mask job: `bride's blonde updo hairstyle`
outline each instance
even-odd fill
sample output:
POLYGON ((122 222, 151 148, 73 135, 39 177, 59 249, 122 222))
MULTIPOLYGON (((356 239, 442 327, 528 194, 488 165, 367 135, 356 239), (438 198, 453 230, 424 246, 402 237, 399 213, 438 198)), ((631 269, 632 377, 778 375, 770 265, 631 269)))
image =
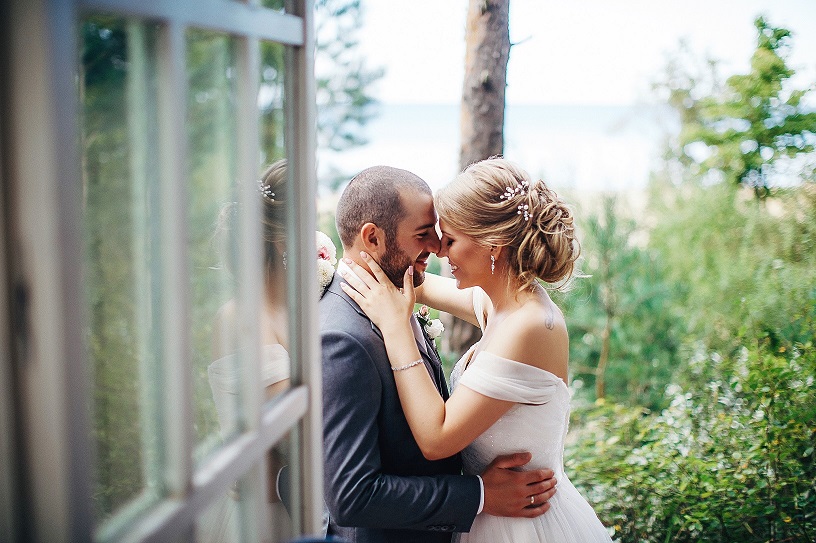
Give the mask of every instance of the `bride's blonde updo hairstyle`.
MULTIPOLYGON (((286 173, 287 163, 286 159, 279 159, 268 166, 254 187, 261 206, 261 233, 263 244, 264 264, 268 272, 276 271, 281 267, 283 260, 278 246, 285 244, 286 236, 285 211, 286 195, 286 173)), ((230 202, 221 207, 213 240, 217 242, 222 264, 231 274, 237 269, 239 261, 237 252, 239 245, 236 239, 237 234, 239 206, 238 202, 230 202)))
POLYGON ((532 180, 527 172, 515 164, 502 158, 494 157, 471 164, 450 183, 438 191, 435 197, 435 205, 439 216, 457 230, 485 247, 498 246, 508 252, 509 273, 518 279, 520 289, 530 288, 537 278, 558 288, 568 283, 581 249, 575 234, 574 218, 570 210, 560 198, 540 180, 532 180))

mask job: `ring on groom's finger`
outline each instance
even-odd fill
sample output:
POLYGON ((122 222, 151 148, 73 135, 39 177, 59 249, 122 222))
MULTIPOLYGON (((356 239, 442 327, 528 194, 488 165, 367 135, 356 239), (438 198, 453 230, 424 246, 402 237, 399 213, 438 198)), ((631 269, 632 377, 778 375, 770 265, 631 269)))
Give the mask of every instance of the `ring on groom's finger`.
POLYGON ((531 502, 530 505, 534 505, 535 503, 535 495, 533 495, 529 498, 531 498, 531 502))

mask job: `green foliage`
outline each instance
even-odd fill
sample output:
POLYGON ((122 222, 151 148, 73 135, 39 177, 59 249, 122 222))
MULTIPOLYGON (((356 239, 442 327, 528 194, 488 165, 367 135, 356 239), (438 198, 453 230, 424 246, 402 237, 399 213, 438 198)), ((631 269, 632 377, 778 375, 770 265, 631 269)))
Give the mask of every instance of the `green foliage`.
POLYGON ((94 433, 97 449, 95 500, 100 515, 110 512, 132 498, 144 482, 141 467, 142 454, 140 436, 142 422, 138 416, 138 341, 126 331, 135 327, 134 307, 139 293, 129 285, 135 285, 140 263, 131 262, 130 250, 132 242, 129 221, 133 211, 129 204, 127 178, 120 173, 128 170, 129 146, 126 127, 122 121, 126 116, 123 97, 126 92, 126 34, 122 21, 99 17, 88 21, 82 27, 83 47, 83 143, 87 209, 97 210, 85 217, 86 263, 85 272, 91 334, 87 337, 87 349, 93 364, 94 383, 94 433), (124 196, 120 198, 110 198, 115 194, 124 196))
MULTIPOLYGON (((671 405, 657 416, 641 409, 599 402, 573 412, 572 443, 567 450, 567 470, 575 484, 584 492, 605 524, 614 527, 619 541, 658 542, 764 542, 768 541, 811 542, 816 536, 816 403, 812 392, 816 375, 816 351, 810 342, 791 350, 774 350, 767 338, 757 341, 746 340, 749 345, 735 358, 724 358, 713 352, 693 359, 692 368, 706 368, 698 374, 716 376, 708 381, 699 381, 685 390, 673 385, 670 389, 671 405)), ((811 335, 816 331, 813 321, 809 322, 811 335)))
POLYGON ((595 387, 594 397, 606 397, 611 400, 656 409, 664 406, 663 392, 679 362, 679 352, 682 327, 673 303, 678 294, 674 283, 668 280, 664 260, 653 250, 635 243, 639 233, 635 221, 626 217, 614 196, 603 197, 599 212, 588 214, 581 222, 582 255, 581 272, 588 276, 576 280, 574 289, 559 298, 568 320, 570 339, 570 365, 574 377, 595 387))
MULTIPOLYGON (((694 68, 689 59, 674 58, 661 88, 670 106, 680 113, 681 129, 666 157, 666 168, 652 180, 647 217, 635 226, 606 211, 588 219, 584 228, 585 271, 593 276, 566 300, 571 327, 571 358, 573 366, 602 356, 602 349, 579 340, 609 324, 610 371, 614 364, 615 326, 639 327, 623 320, 640 320, 657 327, 657 343, 672 337, 676 364, 662 400, 652 403, 613 394, 613 383, 637 382, 638 377, 607 371, 609 399, 587 404, 588 394, 577 394, 567 452, 567 472, 592 503, 606 525, 614 527, 617 540, 625 542, 808 542, 816 540, 816 398, 813 393, 816 375, 816 195, 811 164, 816 117, 800 107, 804 92, 785 88, 792 71, 784 63, 784 48, 790 33, 770 27, 762 18, 757 20, 758 42, 750 74, 735 76, 720 85, 715 61, 694 68), (639 277, 649 277, 640 267, 656 270, 644 284, 662 291, 661 304, 615 321, 637 297, 639 277), (787 162, 800 184, 773 187, 774 167, 793 155, 800 160, 787 162), (637 250, 648 256, 649 265, 640 262, 637 250), (638 237, 645 241, 638 247, 630 242, 638 237), (717 182, 714 171, 729 182, 717 182)), ((622 352, 646 335, 621 335, 622 352)))
MULTIPOLYGON (((703 94, 695 87, 703 77, 685 74, 677 64, 670 65, 668 80, 663 85, 669 89, 669 104, 681 115, 681 129, 675 152, 682 162, 695 164, 701 173, 715 172, 729 181, 751 187, 759 198, 771 195, 777 161, 813 153, 816 140, 816 112, 810 111, 803 103, 803 99, 811 89, 790 89, 787 82, 795 72, 787 64, 785 58, 791 34, 788 30, 771 26, 760 16, 755 23, 757 31, 757 46, 751 60, 750 73, 730 76, 723 87, 716 85, 713 92, 703 94)), ((804 177, 812 176, 812 169, 804 177)))
POLYGON ((339 151, 366 143, 359 130, 374 114, 373 108, 375 101, 371 95, 371 85, 384 75, 383 69, 369 69, 364 59, 358 53, 357 31, 361 28, 363 11, 360 0, 319 0, 315 3, 316 13, 316 96, 318 107, 318 147, 339 151))
POLYGON ((723 183, 708 187, 688 183, 675 190, 665 183, 655 183, 652 196, 653 212, 659 219, 651 231, 649 244, 666 266, 668 280, 682 286, 676 308, 684 314, 685 334, 707 348, 730 354, 741 348, 742 337, 768 337, 777 345, 791 349, 795 343, 808 341, 803 323, 816 317, 816 192, 811 184, 779 192, 772 202, 758 202, 743 190, 723 183))

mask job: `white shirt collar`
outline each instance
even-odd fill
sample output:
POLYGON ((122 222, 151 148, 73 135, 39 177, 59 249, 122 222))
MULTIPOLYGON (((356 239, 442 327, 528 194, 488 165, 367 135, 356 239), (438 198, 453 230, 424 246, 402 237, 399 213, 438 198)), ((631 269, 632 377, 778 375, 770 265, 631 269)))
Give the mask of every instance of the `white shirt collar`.
POLYGON ((341 259, 338 263, 337 270, 338 272, 343 271, 347 273, 352 274, 356 276, 361 280, 364 280, 359 275, 353 271, 351 267, 342 260, 341 259))

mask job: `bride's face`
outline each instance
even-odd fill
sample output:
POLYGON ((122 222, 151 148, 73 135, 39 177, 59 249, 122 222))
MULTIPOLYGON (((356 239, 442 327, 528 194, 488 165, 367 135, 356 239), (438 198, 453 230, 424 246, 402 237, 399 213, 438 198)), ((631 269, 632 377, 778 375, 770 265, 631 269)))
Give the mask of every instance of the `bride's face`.
POLYGON ((441 248, 437 255, 441 258, 447 257, 458 288, 462 289, 474 286, 482 286, 491 274, 490 249, 477 244, 474 239, 454 229, 445 220, 440 218, 439 224, 442 235, 441 242, 441 248))

